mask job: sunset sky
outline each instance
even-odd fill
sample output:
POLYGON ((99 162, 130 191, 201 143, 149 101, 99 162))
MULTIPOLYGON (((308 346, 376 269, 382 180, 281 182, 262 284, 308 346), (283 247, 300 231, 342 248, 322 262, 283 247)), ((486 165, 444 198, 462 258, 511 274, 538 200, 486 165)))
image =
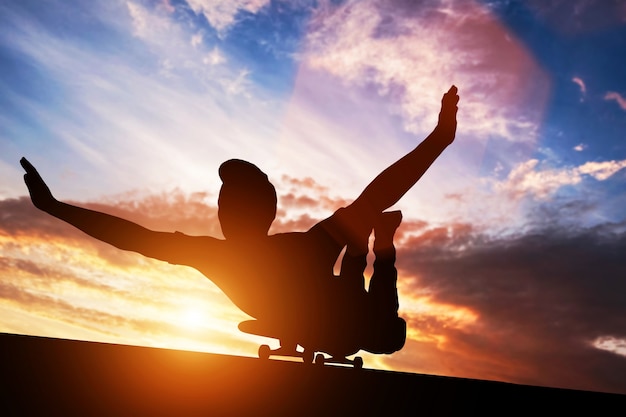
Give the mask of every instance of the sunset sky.
POLYGON ((222 237, 217 217, 218 166, 230 157, 250 160, 266 172, 278 191, 278 216, 270 232, 303 231, 356 198, 376 174, 417 145, 435 127, 442 94, 454 83, 460 94, 457 138, 415 187, 393 208, 402 210, 405 218, 397 236, 400 313, 409 323, 406 347, 392 355, 364 355, 365 367, 621 393, 626 394, 626 52, 626 0, 545 1, 401 0, 106 0, 9 0, 0 2, 0 331, 4 332, 255 356, 258 345, 269 341, 238 332, 237 323, 248 318, 199 272, 115 249, 32 207, 18 160, 24 156, 35 165, 58 199, 117 215, 153 229, 222 237))

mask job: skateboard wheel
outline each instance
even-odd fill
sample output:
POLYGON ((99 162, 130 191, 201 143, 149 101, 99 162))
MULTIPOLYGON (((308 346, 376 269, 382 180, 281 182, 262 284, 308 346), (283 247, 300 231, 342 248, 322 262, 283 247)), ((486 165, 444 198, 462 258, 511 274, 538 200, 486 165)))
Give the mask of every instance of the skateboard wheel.
POLYGON ((313 352, 305 349, 303 353, 302 351, 302 356, 304 363, 312 363, 313 361, 313 352))
POLYGON ((270 347, 267 345, 261 345, 258 350, 258 357, 263 360, 265 360, 269 359, 271 351, 270 347))
POLYGON ((315 355, 315 364, 318 365, 324 365, 325 361, 325 358, 323 354, 321 353, 319 353, 315 355))
POLYGON ((355 370, 356 369, 362 369, 363 367, 363 360, 361 357, 357 356, 358 357, 355 357, 353 362, 355 370))

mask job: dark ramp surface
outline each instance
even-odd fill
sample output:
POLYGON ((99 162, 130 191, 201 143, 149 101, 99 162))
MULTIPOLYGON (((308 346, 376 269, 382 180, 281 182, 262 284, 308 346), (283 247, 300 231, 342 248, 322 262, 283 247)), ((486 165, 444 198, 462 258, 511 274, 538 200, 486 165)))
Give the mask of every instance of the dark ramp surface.
POLYGON ((1 374, 0 415, 49 416, 223 416, 236 415, 257 416, 410 415, 433 416, 456 415, 542 415, 589 410, 594 416, 603 411, 625 410, 626 396, 611 394, 538 387, 495 382, 341 367, 306 365, 301 363, 161 349, 7 334, 0 334, 1 374))

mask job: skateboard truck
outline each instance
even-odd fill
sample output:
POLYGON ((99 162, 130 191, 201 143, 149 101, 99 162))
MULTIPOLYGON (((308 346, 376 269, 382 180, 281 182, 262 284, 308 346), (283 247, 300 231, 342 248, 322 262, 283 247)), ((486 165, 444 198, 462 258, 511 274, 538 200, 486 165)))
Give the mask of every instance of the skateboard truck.
POLYGON ((313 363, 313 353, 309 350, 298 351, 294 346, 290 347, 282 346, 276 349, 271 349, 269 345, 264 344, 259 347, 258 352, 258 357, 263 360, 268 360, 272 356, 299 357, 303 359, 304 363, 313 363))
POLYGON ((333 357, 327 358, 321 353, 317 353, 315 356, 314 363, 317 365, 323 365, 326 363, 345 364, 352 365, 356 369, 362 369, 363 365, 363 359, 359 356, 355 356, 354 359, 349 359, 345 357, 333 357))

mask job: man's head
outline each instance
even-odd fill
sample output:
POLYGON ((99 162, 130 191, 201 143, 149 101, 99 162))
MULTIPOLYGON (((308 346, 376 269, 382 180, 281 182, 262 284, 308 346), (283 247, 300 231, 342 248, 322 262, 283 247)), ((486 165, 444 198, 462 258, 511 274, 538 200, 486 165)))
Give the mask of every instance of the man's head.
POLYGON ((219 175, 223 183, 218 200, 218 215, 224 236, 228 239, 247 237, 255 237, 267 235, 268 230, 276 215, 277 198, 275 188, 269 181, 267 176, 255 165, 243 160, 232 159, 223 163, 219 169, 219 175))

